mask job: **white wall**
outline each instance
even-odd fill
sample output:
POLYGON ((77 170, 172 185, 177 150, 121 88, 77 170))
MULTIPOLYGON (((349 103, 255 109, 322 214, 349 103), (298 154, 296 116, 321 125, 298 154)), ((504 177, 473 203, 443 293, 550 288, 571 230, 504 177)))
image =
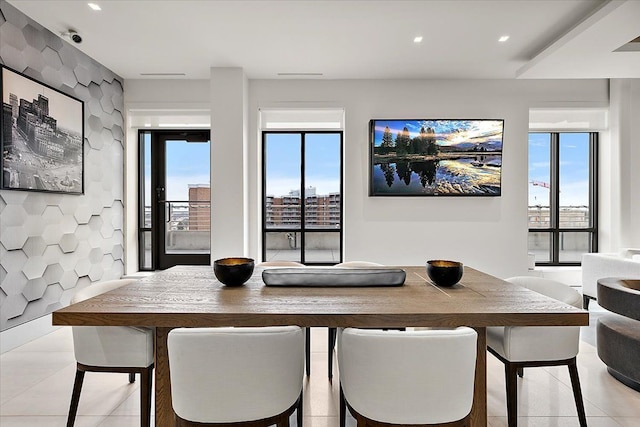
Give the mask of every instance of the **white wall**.
POLYGON ((640 149, 640 79, 635 79, 630 82, 630 117, 629 122, 630 132, 630 136, 627 143, 629 144, 629 167, 631 172, 629 179, 630 186, 628 195, 630 200, 630 209, 629 213, 630 223, 630 238, 629 242, 625 242, 631 247, 640 248, 640 149))
MULTIPOLYGON (((120 278, 124 271, 123 250, 123 172, 122 168, 124 147, 123 94, 122 79, 111 71, 24 14, 4 0, 0 0, 0 63, 84 102, 83 133, 84 177, 84 195, 0 190, 0 351, 4 352, 52 330, 50 313, 67 305, 76 291, 95 282, 120 278)), ((52 107, 51 114, 55 119, 60 112, 52 107)))
MULTIPOLYGON (((565 107, 606 105, 609 99, 606 80, 543 81, 489 80, 412 81, 376 80, 311 81, 307 80, 253 80, 249 84, 250 140, 249 183, 259 183, 259 174, 257 112, 259 108, 290 107, 343 107, 345 111, 345 177, 344 200, 345 260, 366 260, 389 264, 421 264, 432 258, 457 259, 468 265, 502 277, 527 273, 527 193, 528 111, 530 107, 552 106, 565 107), (502 197, 392 197, 368 197, 368 121, 375 118, 505 118, 503 155, 502 197)), ((251 254, 258 257, 260 245, 259 211, 259 185, 250 185, 251 254)))
MULTIPOLYGON (((122 163, 124 148, 123 94, 122 79, 111 71, 33 20, 5 1, 0 0, 0 63, 84 102, 83 131, 83 170, 84 194, 63 194, 0 190, 0 332, 0 341, 10 340, 7 336, 32 336, 28 329, 32 321, 67 305, 76 290, 100 281, 121 278, 123 271, 123 177, 122 163), (18 332, 4 333, 19 325, 26 325, 18 332)), ((51 102, 51 116, 56 119, 60 113, 51 102)), ((51 170, 40 172, 55 177, 58 173, 51 170)))
MULTIPOLYGON (((345 170, 345 260, 368 260, 391 264, 422 264, 429 258, 452 258, 502 277, 527 273, 527 140, 529 107, 604 107, 609 103, 608 80, 311 80, 296 80, 248 80, 248 166, 245 170, 248 186, 248 221, 249 225, 247 254, 258 259, 260 254, 260 141, 258 123, 258 108, 307 108, 328 107, 345 109, 345 170), (505 118, 502 189, 502 197, 450 198, 368 197, 368 121, 375 118, 505 118)), ((182 95, 181 102, 202 102, 202 91, 192 91, 191 83, 179 80, 149 81, 126 81, 125 98, 126 103, 170 102, 183 83, 192 97, 182 95)), ((239 194, 243 194, 243 183, 228 182, 229 186, 219 200, 236 203, 239 194)), ((135 150, 137 140, 128 140, 129 148, 135 150)), ((213 158, 212 168, 225 160, 213 158)), ((214 110, 217 100, 207 94, 214 110)), ((217 217, 212 221, 225 220, 217 217)))

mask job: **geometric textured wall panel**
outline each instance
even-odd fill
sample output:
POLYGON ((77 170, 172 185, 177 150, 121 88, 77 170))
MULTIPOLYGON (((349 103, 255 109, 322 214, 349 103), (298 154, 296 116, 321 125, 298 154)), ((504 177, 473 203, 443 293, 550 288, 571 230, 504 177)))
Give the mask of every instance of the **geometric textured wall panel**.
POLYGON ((84 101, 85 129, 84 151, 85 159, 84 195, 73 195, 0 190, 0 330, 4 330, 47 314, 68 304, 74 292, 95 282, 120 278, 123 274, 123 163, 124 153, 123 86, 121 78, 25 15, 4 0, 0 0, 0 62, 61 91, 84 101))

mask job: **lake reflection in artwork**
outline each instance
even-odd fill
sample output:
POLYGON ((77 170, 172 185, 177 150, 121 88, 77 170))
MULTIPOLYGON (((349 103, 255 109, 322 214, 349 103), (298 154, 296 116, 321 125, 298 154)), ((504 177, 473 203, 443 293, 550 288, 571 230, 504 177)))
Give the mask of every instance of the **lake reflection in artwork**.
POLYGON ((371 195, 472 195, 499 196, 501 192, 502 142, 503 120, 372 120, 371 125, 371 195))
POLYGON ((479 156, 472 158, 434 161, 433 160, 412 162, 380 163, 374 165, 373 174, 373 184, 377 194, 439 194, 498 195, 500 191, 500 168, 501 156, 479 156))

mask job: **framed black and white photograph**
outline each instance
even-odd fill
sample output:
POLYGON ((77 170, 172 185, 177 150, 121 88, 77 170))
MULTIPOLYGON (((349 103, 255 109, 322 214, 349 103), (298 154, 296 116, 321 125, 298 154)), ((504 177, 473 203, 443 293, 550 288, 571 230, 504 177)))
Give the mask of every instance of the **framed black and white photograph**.
POLYGON ((80 100, 70 96, 7 67, 1 66, 0 82, 2 106, 0 142, 1 152, 1 189, 6 190, 15 190, 49 192, 72 194, 84 194, 84 147, 84 103, 80 100))

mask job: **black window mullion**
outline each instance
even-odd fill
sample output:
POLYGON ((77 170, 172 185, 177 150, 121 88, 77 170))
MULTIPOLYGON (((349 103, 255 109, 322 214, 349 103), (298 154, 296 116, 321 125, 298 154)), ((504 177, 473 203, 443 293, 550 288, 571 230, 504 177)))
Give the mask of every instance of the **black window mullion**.
POLYGON ((559 234, 559 191, 560 179, 559 156, 560 149, 559 138, 559 133, 550 133, 550 140, 551 153, 550 160, 551 168, 550 187, 550 221, 551 233, 550 260, 552 264, 559 264, 559 245, 560 241, 559 234))
POLYGON ((590 222, 591 233, 590 248, 591 252, 598 252, 598 179, 599 175, 598 144, 598 133, 592 132, 589 137, 590 174, 589 177, 590 185, 589 200, 590 222))
POLYGON ((304 265, 306 263, 305 242, 306 237, 305 233, 306 229, 306 210, 305 201, 306 203, 305 194, 305 165, 306 161, 305 148, 305 142, 306 132, 299 132, 301 142, 300 146, 301 154, 301 162, 300 185, 300 237, 301 261, 304 265))
POLYGON ((340 232, 339 236, 340 240, 339 247, 339 261, 342 262, 344 261, 343 256, 344 230, 344 217, 345 213, 344 206, 345 195, 344 176, 344 132, 339 132, 340 140, 340 183, 339 187, 340 191, 340 199, 339 208, 340 212, 339 219, 339 226, 340 232))
POLYGON ((266 261, 266 250, 267 228, 267 209, 266 176, 266 141, 268 133, 263 131, 262 136, 262 262, 266 261))
POLYGON ((144 263, 144 234, 143 230, 145 229, 145 206, 144 199, 145 173, 144 169, 145 149, 144 139, 147 132, 140 130, 138 134, 138 172, 138 206, 139 210, 138 215, 138 266, 140 270, 144 263))

